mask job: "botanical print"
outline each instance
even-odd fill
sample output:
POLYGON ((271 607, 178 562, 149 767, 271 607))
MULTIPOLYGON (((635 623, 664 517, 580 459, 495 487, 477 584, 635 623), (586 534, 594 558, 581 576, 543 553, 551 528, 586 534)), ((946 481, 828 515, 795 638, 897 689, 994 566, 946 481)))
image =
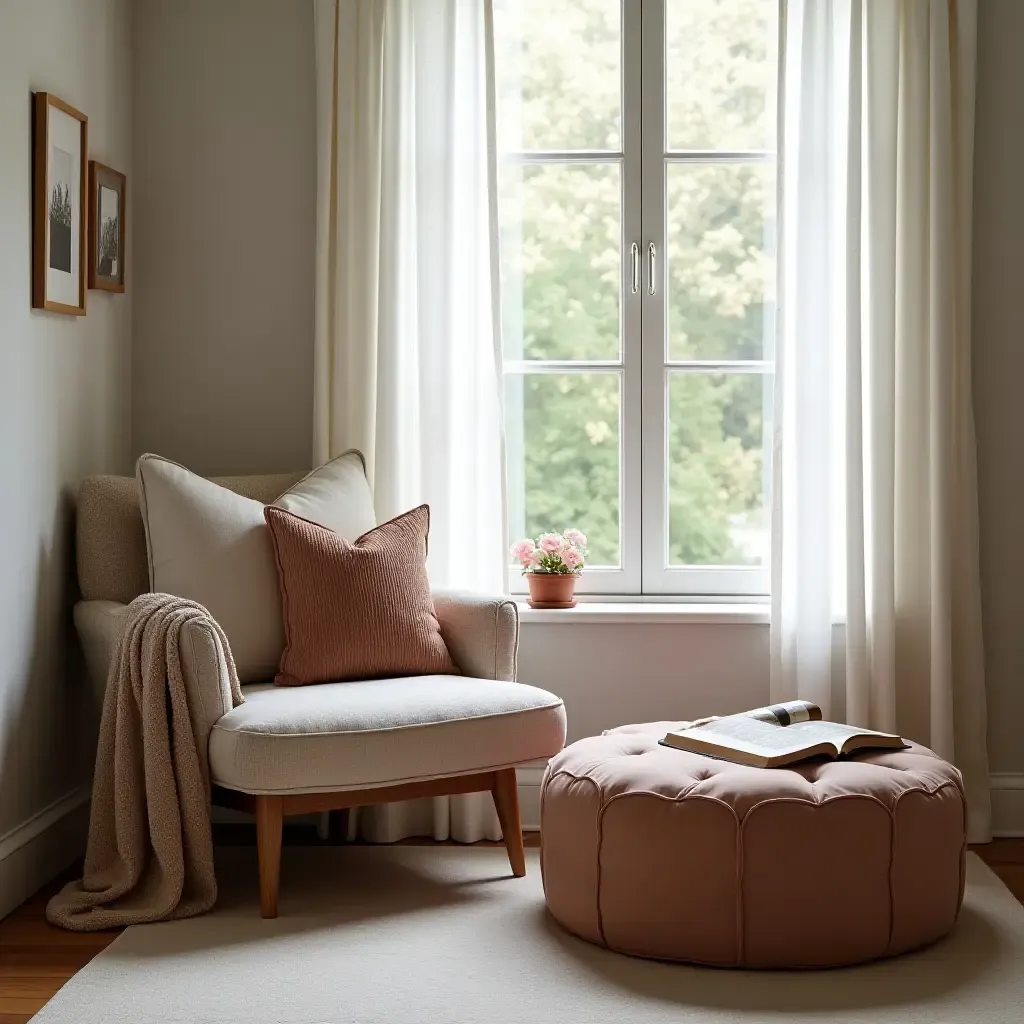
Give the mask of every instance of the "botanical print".
POLYGON ((72 267, 73 201, 74 157, 54 144, 51 148, 51 186, 49 202, 49 268, 70 274, 72 267))
POLYGON ((99 275, 106 277, 117 277, 119 272, 119 254, 118 250, 120 237, 119 224, 119 196, 117 191, 101 185, 99 189, 99 224, 97 262, 99 275))

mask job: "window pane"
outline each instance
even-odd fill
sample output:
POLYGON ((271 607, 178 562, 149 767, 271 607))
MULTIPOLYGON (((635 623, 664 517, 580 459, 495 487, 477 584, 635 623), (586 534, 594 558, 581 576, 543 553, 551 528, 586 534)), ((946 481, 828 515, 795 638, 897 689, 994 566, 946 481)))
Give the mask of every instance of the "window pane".
POLYGON ((502 168, 501 222, 503 334, 506 359, 618 359, 619 350, 619 299, 621 264, 620 169, 617 164, 544 164, 540 165, 507 165, 502 168))
POLYGON ((621 45, 620 0, 495 0, 495 33, 499 147, 506 151, 531 150, 618 149, 620 145, 621 45))
POLYGON ((775 172, 772 164, 670 164, 666 166, 667 180, 668 305, 669 353, 670 359, 773 359, 775 262, 774 253, 775 172))
POLYGON ((765 455, 770 442, 771 374, 712 374, 671 372, 668 391, 669 469, 669 565, 766 565, 769 544, 768 507, 770 459, 765 455))
POLYGON ((777 23, 778 0, 666 0, 666 105, 669 148, 734 150, 775 149, 777 23))
POLYGON ((576 527, 588 535, 588 565, 618 566, 620 557, 620 379, 617 373, 511 375, 507 380, 506 419, 508 425, 509 491, 511 540, 576 527))

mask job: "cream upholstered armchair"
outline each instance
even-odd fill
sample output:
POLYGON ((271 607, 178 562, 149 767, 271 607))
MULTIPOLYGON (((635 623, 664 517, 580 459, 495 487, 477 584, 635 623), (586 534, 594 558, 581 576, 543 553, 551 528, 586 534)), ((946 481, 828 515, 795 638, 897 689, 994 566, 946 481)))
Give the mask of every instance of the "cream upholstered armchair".
MULTIPOLYGON (((365 680, 298 687, 275 687, 270 681, 243 687, 246 703, 232 709, 226 664, 219 659, 211 630, 191 625, 181 649, 193 728, 200 750, 206 749, 213 801, 255 813, 257 824, 261 911, 264 917, 276 917, 283 816, 437 795, 491 791, 514 875, 526 873, 519 815, 515 765, 556 754, 565 741, 565 715, 562 701, 551 693, 515 682, 518 612, 509 599, 435 592, 435 608, 445 642, 462 675, 365 680)), ((92 679, 101 699, 128 603, 149 588, 145 535, 135 478, 100 476, 85 479, 80 488, 77 519, 77 563, 81 598, 73 614, 92 679)), ((221 485, 258 501, 269 502, 301 478, 297 475, 214 478, 221 485)))

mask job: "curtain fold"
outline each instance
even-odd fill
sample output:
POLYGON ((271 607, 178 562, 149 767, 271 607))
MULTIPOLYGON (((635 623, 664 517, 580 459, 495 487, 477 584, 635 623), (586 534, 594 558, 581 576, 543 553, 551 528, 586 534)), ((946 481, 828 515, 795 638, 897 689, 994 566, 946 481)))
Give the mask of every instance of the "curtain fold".
MULTIPOLYGON (((352 446, 364 452, 379 522, 426 501, 431 509, 429 568, 432 585, 502 593, 507 587, 498 276, 492 27, 490 0, 315 0, 318 137, 317 254, 315 332, 314 460, 319 463, 352 446)), ((362 810, 359 828, 372 839, 386 841, 417 833, 466 840, 501 837, 491 802, 456 796, 362 810)))
POLYGON ((773 472, 771 699, 803 697, 819 702, 830 716, 901 733, 927 745, 962 768, 967 789, 972 842, 991 838, 979 568, 976 458, 970 372, 970 267, 976 0, 784 0, 783 15, 780 267, 781 291, 773 472), (845 622, 845 644, 836 644, 838 624, 845 622))

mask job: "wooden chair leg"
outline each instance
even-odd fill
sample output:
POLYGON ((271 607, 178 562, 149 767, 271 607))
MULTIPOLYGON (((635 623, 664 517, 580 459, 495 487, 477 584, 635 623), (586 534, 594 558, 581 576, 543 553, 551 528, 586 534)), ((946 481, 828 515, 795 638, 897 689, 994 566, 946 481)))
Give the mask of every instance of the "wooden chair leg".
POLYGON ((282 797, 273 795, 259 795, 255 799, 261 916, 266 919, 278 917, 278 898, 283 822, 282 797))
POLYGON ((504 842, 514 877, 523 877, 526 873, 525 855, 518 800, 518 790, 516 772, 513 767, 495 772, 495 779, 492 789, 492 795, 502 829, 504 842))

